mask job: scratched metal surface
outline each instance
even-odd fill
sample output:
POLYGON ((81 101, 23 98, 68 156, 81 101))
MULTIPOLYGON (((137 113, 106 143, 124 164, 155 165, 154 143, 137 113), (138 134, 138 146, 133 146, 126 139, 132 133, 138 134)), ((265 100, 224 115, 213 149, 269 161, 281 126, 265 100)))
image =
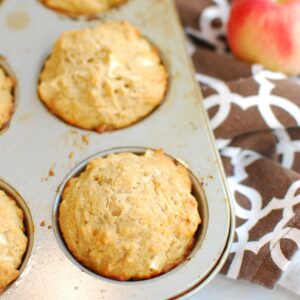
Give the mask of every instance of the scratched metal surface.
POLYGON ((104 14, 102 18, 106 20, 129 20, 161 50, 171 76, 169 92, 165 101, 157 110, 141 122, 128 128, 109 133, 99 134, 82 130, 69 126, 50 114, 39 101, 36 91, 39 72, 44 60, 60 33, 66 30, 95 26, 99 21, 72 20, 47 9, 37 1, 29 0, 7 0, 0 5, 0 54, 4 56, 13 70, 18 82, 18 93, 17 106, 9 128, 0 137, 0 176, 20 193, 25 200, 31 212, 35 228, 32 253, 26 266, 20 277, 1 297, 5 299, 142 299, 163 299, 179 296, 186 297, 203 286, 215 275, 225 258, 232 235, 232 209, 224 181, 219 159, 208 124, 206 114, 201 104, 201 97, 185 47, 184 38, 172 0, 131 0, 119 9, 104 14), (60 246, 51 228, 53 208, 57 190, 67 174, 80 162, 94 154, 111 148, 128 146, 156 148, 163 148, 166 153, 185 162, 197 178, 202 182, 208 210, 207 229, 203 243, 198 244, 190 260, 165 275, 146 281, 123 283, 97 277, 83 271, 68 258, 60 246), (22 25, 13 26, 10 21, 17 15, 22 16, 22 25), (49 169, 53 170, 54 176, 49 176, 49 169), (43 220, 46 226, 39 226, 43 220))

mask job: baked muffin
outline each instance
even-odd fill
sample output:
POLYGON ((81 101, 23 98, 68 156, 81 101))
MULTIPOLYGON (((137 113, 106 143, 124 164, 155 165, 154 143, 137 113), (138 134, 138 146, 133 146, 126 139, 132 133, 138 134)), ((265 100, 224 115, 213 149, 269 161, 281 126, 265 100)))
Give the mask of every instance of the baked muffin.
POLYGON ((133 26, 126 22, 102 23, 93 29, 82 29, 63 33, 57 42, 41 73, 38 91, 41 99, 50 111, 68 123, 84 129, 95 130, 100 132, 129 126, 147 115, 162 102, 167 88, 167 72, 156 49, 144 38, 140 34, 133 26))
POLYGON ((0 130, 4 128, 9 122, 14 109, 14 98, 13 94, 14 82, 12 78, 7 75, 6 74, 2 68, 0 66, 0 130))
POLYGON ((68 15, 70 16, 93 15, 103 12, 127 2, 127 0, 41 0, 42 3, 50 8, 68 15))
POLYGON ((22 210, 17 206, 16 202, 9 197, 6 193, 0 190, 0 295, 7 286, 19 276, 18 268, 20 267, 22 260, 27 248, 28 240, 24 232, 25 231, 24 224, 24 215, 22 210))
POLYGON ((197 207, 197 201, 191 193, 192 183, 187 170, 159 151, 154 152, 149 150, 143 155, 138 155, 131 153, 112 154, 104 158, 97 158, 89 162, 85 170, 77 177, 69 180, 62 194, 62 201, 59 208, 59 224, 67 246, 76 259, 88 268, 101 275, 117 280, 146 279, 165 273, 179 264, 187 257, 194 245, 196 231, 200 222, 200 218, 197 207))

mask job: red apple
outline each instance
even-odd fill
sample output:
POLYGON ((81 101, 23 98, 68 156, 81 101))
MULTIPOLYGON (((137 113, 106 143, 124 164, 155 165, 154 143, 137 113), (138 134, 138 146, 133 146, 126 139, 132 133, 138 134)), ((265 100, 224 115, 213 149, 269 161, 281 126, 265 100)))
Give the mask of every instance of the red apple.
POLYGON ((228 26, 228 37, 229 45, 233 53, 239 58, 254 63, 260 63, 272 70, 280 71, 289 74, 300 74, 300 0, 233 0, 228 26))

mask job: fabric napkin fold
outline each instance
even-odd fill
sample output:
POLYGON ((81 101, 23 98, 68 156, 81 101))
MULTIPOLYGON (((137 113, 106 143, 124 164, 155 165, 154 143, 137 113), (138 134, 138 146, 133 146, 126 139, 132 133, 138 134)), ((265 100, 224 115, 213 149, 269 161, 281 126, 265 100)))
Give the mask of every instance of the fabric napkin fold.
POLYGON ((194 45, 191 55, 196 69, 196 78, 201 85, 204 101, 216 139, 217 145, 222 158, 230 189, 234 199, 236 218, 235 239, 228 259, 221 272, 230 278, 247 280, 271 288, 280 284, 300 295, 300 121, 300 85, 280 73, 271 72, 258 65, 252 65, 238 60, 228 53, 228 47, 226 43, 226 23, 230 9, 230 0, 177 0, 179 11, 188 37, 194 45))

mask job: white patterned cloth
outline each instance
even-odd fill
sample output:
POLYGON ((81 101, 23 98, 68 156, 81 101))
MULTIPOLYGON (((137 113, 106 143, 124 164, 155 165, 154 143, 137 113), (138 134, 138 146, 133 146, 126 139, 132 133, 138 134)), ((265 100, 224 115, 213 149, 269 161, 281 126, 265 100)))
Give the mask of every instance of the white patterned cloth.
POLYGON ((230 278, 247 280, 271 288, 279 284, 300 295, 300 93, 300 86, 282 74, 269 71, 258 65, 248 65, 233 58, 227 53, 226 34, 226 25, 230 10, 230 0, 177 0, 178 7, 189 38, 194 44, 189 43, 189 51, 193 58, 197 72, 196 77, 202 87, 204 98, 204 105, 209 114, 211 126, 214 131, 218 148, 222 157, 231 192, 234 197, 237 223, 234 242, 228 260, 221 272, 230 278))

